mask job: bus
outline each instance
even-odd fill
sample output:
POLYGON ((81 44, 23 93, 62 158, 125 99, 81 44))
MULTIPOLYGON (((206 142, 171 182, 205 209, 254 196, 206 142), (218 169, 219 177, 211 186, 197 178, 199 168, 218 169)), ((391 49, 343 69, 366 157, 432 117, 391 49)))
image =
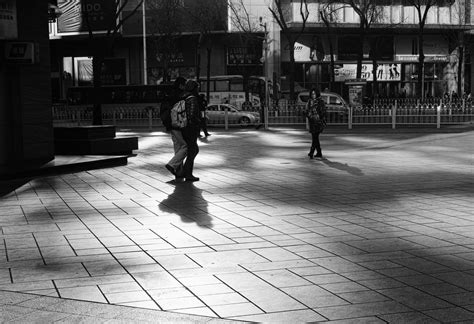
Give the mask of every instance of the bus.
MULTIPOLYGON (((209 86, 209 104, 219 104, 224 103, 234 105, 241 109, 246 100, 244 82, 244 77, 241 75, 224 75, 220 76, 211 76, 209 86)), ((248 79, 247 86, 250 104, 253 109, 260 109, 265 100, 265 81, 263 77, 257 76, 250 76, 248 79)), ((200 87, 200 93, 207 95, 207 77, 203 77, 199 79, 200 87)))

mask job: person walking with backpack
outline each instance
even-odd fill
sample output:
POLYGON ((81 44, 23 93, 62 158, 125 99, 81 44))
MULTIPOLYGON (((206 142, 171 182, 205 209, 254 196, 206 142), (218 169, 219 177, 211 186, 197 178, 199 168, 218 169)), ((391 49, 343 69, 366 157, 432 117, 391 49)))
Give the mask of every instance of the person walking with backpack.
POLYGON ((309 125, 309 131, 312 135, 312 142, 310 150, 308 155, 312 160, 313 156, 315 149, 318 153, 314 157, 318 157, 322 158, 322 152, 320 143, 319 136, 323 131, 326 126, 326 109, 325 104, 321 97, 320 90, 313 88, 310 92, 310 97, 306 105, 306 115, 308 119, 309 125))
POLYGON ((173 106, 183 99, 186 80, 182 77, 178 77, 174 82, 172 91, 165 100, 160 111, 160 115, 162 122, 166 129, 170 133, 174 148, 174 155, 165 166, 175 177, 177 179, 183 178, 182 174, 183 172, 183 162, 187 155, 187 145, 184 139, 181 128, 172 125, 171 112, 173 106))
POLYGON ((186 160, 184 164, 183 173, 186 181, 199 181, 199 178, 193 175, 194 163, 195 158, 199 152, 199 148, 197 142, 198 137, 200 132, 201 120, 200 102, 198 93, 199 85, 196 81, 188 80, 185 86, 186 97, 185 102, 186 120, 187 118, 186 126, 181 130, 188 149, 186 160))

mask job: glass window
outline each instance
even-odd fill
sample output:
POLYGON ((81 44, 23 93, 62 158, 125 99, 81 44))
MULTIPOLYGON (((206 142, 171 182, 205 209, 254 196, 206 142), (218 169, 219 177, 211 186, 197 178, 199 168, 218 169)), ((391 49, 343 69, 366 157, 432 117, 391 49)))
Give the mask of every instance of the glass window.
POLYGON ((212 111, 218 111, 218 106, 216 105, 211 105, 207 107, 207 110, 212 111))
POLYGON ((333 96, 329 96, 329 104, 338 105, 342 105, 342 104, 341 100, 337 97, 333 96))
POLYGON ((229 91, 229 84, 230 82, 226 80, 217 80, 219 81, 215 81, 215 91, 229 91))
POLYGON ((243 91, 243 80, 231 80, 230 83, 230 91, 243 91))
POLYGON ((356 60, 358 56, 358 50, 360 41, 359 37, 353 36, 343 36, 338 38, 338 59, 341 60, 356 60))

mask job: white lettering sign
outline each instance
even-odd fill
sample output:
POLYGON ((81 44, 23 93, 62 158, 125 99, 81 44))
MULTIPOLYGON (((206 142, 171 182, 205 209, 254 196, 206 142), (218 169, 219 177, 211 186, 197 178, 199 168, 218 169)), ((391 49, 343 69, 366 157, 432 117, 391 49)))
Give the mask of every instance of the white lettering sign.
MULTIPOLYGON (((401 81, 401 65, 398 63, 384 63, 377 65, 376 76, 378 81, 401 81)), ((356 78, 357 64, 344 64, 340 65, 335 65, 335 82, 343 82, 347 80, 354 79, 356 78)), ((369 81, 373 81, 373 64, 362 64, 361 79, 369 81)))

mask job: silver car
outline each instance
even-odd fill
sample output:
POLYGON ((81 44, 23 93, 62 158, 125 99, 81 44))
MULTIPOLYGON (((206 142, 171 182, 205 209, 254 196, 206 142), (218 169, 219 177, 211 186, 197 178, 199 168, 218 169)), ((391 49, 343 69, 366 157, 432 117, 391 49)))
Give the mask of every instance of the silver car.
POLYGON ((225 124, 225 115, 227 109, 227 116, 229 124, 238 124, 243 127, 250 125, 256 125, 260 123, 260 114, 257 112, 244 111, 239 109, 235 106, 230 104, 208 104, 206 113, 209 125, 215 124, 219 124, 221 125, 225 124))

